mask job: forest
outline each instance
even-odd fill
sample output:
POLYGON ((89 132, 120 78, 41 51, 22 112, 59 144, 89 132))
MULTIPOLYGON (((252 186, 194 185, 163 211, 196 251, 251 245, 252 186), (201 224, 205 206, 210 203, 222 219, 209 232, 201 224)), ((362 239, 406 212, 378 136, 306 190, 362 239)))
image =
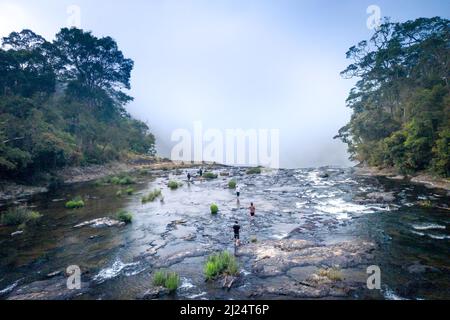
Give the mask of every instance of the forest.
POLYGON ((92 164, 101 164, 114 160, 119 160, 131 154, 142 154, 155 155, 155 138, 151 133, 147 124, 132 118, 125 108, 126 104, 134 99, 126 93, 130 88, 130 78, 134 63, 131 59, 126 59, 116 43, 111 37, 96 38, 92 33, 75 28, 63 28, 56 35, 54 40, 50 42, 30 30, 12 33, 3 39, 0 51, 0 177, 26 181, 43 179, 50 176, 55 170, 67 166, 82 166, 92 164))
POLYGON ((411 174, 421 171, 425 171, 444 177, 450 177, 450 89, 449 84, 450 64, 450 20, 436 17, 434 18, 422 18, 402 23, 394 23, 387 20, 379 27, 369 41, 362 41, 348 50, 347 56, 352 62, 342 74, 346 78, 358 79, 347 100, 348 107, 352 109, 351 121, 339 131, 338 137, 348 145, 352 159, 366 165, 383 168, 395 168, 403 174, 411 174))

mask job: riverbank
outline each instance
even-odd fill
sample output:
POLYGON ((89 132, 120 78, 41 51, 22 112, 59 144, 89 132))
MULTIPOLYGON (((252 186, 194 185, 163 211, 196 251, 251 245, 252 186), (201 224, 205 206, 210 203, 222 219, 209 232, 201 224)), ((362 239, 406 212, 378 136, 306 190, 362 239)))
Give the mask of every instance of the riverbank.
POLYGON ((355 174, 361 176, 365 176, 384 177, 392 180, 405 181, 410 183, 423 185, 428 188, 432 188, 443 189, 450 193, 450 180, 448 179, 433 176, 425 172, 420 172, 410 176, 404 175, 399 174, 394 168, 385 168, 381 169, 376 167, 361 166, 357 166, 355 169, 355 174))
MULTIPOLYGON (((101 165, 94 165, 79 167, 67 167, 52 173, 61 184, 66 185, 88 182, 114 175, 126 173, 130 173, 141 170, 172 170, 198 167, 205 164, 197 163, 191 163, 177 162, 166 159, 162 159, 154 157, 139 156, 122 161, 112 162, 101 165)), ((44 193, 49 191, 49 185, 47 181, 37 185, 20 184, 14 181, 0 179, 0 202, 4 202, 15 201, 20 202, 33 196, 39 194, 44 193)))

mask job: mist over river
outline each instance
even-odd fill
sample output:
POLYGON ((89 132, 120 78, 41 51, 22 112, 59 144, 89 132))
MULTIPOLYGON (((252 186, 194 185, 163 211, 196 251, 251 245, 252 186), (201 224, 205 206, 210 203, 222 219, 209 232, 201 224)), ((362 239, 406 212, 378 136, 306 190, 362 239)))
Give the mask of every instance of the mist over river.
POLYGON ((136 174, 135 194, 120 197, 116 196, 119 186, 88 183, 71 185, 27 199, 28 204, 43 215, 38 225, 27 227, 23 234, 10 236, 17 228, 0 227, 0 298, 8 299, 32 292, 42 298, 47 298, 48 281, 71 265, 80 266, 86 290, 63 298, 76 299, 136 299, 152 287, 152 272, 162 267, 179 272, 182 283, 175 295, 166 295, 163 299, 245 299, 253 297, 275 299, 305 298, 380 299, 450 299, 450 243, 449 196, 446 192, 384 178, 355 176, 353 169, 341 168, 266 170, 260 175, 249 175, 244 168, 215 167, 213 171, 227 175, 212 180, 194 179, 194 183, 186 183, 186 172, 197 175, 197 169, 188 169, 181 172, 156 170, 146 174, 136 174), (352 289, 338 296, 332 292, 313 296, 287 293, 282 295, 264 288, 282 284, 286 286, 295 281, 302 281, 321 267, 323 263, 302 264, 302 258, 284 266, 281 272, 264 273, 256 267, 258 262, 245 254, 249 247, 258 250, 258 245, 249 243, 256 238, 259 245, 286 240, 305 240, 319 248, 335 247, 345 251, 339 244, 345 242, 358 246, 360 242, 374 244, 363 260, 339 265, 345 278, 352 279, 352 289), (206 257, 212 253, 223 250, 233 251, 232 226, 236 219, 241 224, 242 254, 237 256, 240 267, 240 281, 228 291, 204 281, 203 268, 206 257), (74 226, 97 218, 112 217, 122 209, 133 213, 133 221, 130 225, 99 228, 74 226), (381 268, 381 290, 368 290, 365 286, 367 276, 366 269, 371 264, 381 268), (141 197, 156 188, 162 189, 164 200, 141 204, 141 197), (65 209, 64 203, 76 196, 82 196, 86 203, 84 208, 76 210, 65 209), (235 178, 242 189, 240 203, 228 186, 228 180, 235 178), (177 190, 168 190, 167 185, 169 180, 183 181, 183 186, 177 190), (255 220, 251 221, 247 212, 251 201, 257 208, 255 220), (210 203, 216 203, 221 211, 214 217, 210 212, 210 203), (423 207, 418 202, 430 200, 432 207, 423 207))

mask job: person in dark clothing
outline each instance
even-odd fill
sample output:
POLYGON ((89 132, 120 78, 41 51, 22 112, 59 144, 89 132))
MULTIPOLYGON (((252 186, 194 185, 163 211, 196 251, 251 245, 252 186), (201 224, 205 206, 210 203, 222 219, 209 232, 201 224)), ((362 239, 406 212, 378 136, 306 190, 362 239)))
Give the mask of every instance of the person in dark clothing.
POLYGON ((253 219, 256 213, 256 208, 252 202, 250 207, 249 207, 251 218, 253 219))
POLYGON ((198 172, 200 177, 204 176, 203 175, 203 170, 204 169, 200 168, 199 172, 198 172))
POLYGON ((191 180, 191 175, 189 172, 187 175, 188 182, 192 181, 191 180))
POLYGON ((235 221, 235 224, 233 225, 234 235, 235 242, 236 246, 239 246, 240 244, 240 228, 241 228, 239 224, 238 225, 238 221, 235 221))

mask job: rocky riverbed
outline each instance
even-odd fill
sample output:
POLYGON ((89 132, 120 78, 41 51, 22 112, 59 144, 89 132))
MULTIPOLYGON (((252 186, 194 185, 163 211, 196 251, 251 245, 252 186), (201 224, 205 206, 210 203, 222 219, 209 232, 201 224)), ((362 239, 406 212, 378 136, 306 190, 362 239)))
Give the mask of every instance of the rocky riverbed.
POLYGON ((21 234, 11 238, 12 228, 0 228, 0 297, 4 299, 288 299, 410 299, 449 298, 450 268, 448 249, 450 235, 448 215, 448 195, 443 191, 425 188, 400 181, 355 175, 351 169, 332 168, 265 171, 259 175, 248 175, 245 168, 214 167, 210 169, 220 175, 217 179, 207 180, 196 177, 192 183, 186 183, 186 172, 196 175, 196 169, 170 170, 154 170, 144 175, 136 175, 135 194, 117 197, 120 185, 76 184, 29 199, 29 204, 44 215, 39 224, 27 229, 21 234), (206 282, 203 272, 204 263, 210 254, 225 250, 233 252, 232 225, 236 219, 242 225, 242 246, 236 251, 240 275, 206 282), (182 283, 174 295, 152 284, 153 273, 161 268, 178 272, 182 283), (77 265, 83 274, 81 290, 67 290, 66 267, 77 265), (382 290, 367 289, 367 266, 378 265, 382 272, 382 290), (76 210, 64 209, 64 201, 78 195, 85 199, 86 207, 76 210), (163 200, 142 204, 140 198, 156 188, 162 189, 163 200), (114 219, 119 209, 133 212, 133 222, 127 226, 114 219), (236 179, 243 189, 240 202, 228 187, 229 179, 236 179), (183 181, 183 186, 176 190, 167 189, 168 180, 183 181), (251 201, 255 203, 257 212, 255 219, 249 219, 248 208, 251 201), (213 217, 209 210, 211 202, 219 205, 219 214, 213 217), (424 200, 432 206, 423 207, 424 200))

